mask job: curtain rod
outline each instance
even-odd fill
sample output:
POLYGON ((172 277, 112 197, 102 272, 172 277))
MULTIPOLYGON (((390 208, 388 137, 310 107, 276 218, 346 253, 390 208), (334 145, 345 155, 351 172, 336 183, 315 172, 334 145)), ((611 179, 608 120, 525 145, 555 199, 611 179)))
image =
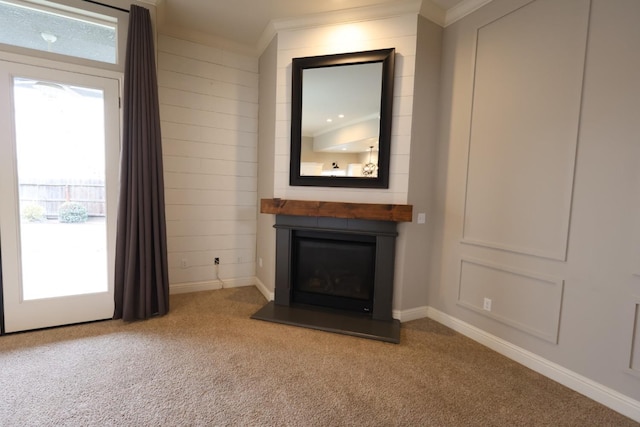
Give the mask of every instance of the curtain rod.
POLYGON ((129 10, 114 6, 102 3, 98 1, 92 0, 83 0, 83 1, 94 4, 102 6, 109 8, 127 13, 131 12, 129 10))

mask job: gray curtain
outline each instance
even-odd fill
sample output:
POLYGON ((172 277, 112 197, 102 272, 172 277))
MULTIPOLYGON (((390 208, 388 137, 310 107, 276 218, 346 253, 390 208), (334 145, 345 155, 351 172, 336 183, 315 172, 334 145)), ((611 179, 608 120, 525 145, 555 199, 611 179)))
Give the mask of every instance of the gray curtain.
POLYGON ((167 313, 169 309, 169 299, 163 171, 157 81, 155 66, 153 35, 149 11, 144 8, 132 5, 130 11, 125 64, 123 110, 123 132, 121 162, 120 193, 117 229, 115 279, 115 305, 114 318, 128 320, 144 319, 167 313))

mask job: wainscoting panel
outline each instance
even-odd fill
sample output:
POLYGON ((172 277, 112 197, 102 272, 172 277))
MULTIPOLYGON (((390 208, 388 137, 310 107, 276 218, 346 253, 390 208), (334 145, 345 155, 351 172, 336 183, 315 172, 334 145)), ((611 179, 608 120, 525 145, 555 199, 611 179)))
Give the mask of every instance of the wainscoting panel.
POLYGON ((640 376, 640 302, 635 305, 635 312, 633 334, 631 349, 630 362, 629 367, 633 374, 640 376))
POLYGON ((566 257, 583 80, 589 11, 589 0, 536 0, 478 29, 469 149, 463 242, 564 261, 566 257))
POLYGON ((557 345, 564 281, 560 279, 516 270, 511 268, 473 259, 463 259, 461 263, 458 304, 464 307, 491 318, 524 332, 553 343, 557 345))

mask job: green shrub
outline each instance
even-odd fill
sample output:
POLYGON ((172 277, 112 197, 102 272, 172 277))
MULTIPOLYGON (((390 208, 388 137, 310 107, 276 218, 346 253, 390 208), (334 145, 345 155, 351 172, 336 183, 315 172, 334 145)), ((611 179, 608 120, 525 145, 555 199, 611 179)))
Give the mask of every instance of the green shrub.
POLYGON ((58 213, 59 221, 63 223, 82 223, 87 221, 88 217, 87 209, 82 205, 76 202, 64 202, 60 207, 58 213))
POLYGON ((37 204, 30 203, 23 206, 21 210, 21 215, 23 219, 28 222, 40 222, 45 220, 45 209, 41 206, 37 204))

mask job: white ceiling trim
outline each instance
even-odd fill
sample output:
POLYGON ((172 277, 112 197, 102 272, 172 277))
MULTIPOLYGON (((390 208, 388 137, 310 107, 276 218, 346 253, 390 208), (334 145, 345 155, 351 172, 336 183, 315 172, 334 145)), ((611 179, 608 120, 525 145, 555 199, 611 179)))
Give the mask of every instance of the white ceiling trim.
POLYGON ((383 4, 379 5, 345 9, 336 11, 313 14, 294 18, 275 19, 270 21, 265 30, 258 41, 257 50, 259 54, 263 52, 276 34, 280 31, 308 28, 339 23, 357 22, 390 17, 411 14, 417 15, 420 12, 422 0, 412 0, 396 4, 383 4))
POLYGON ((466 0, 447 10, 445 16, 444 27, 448 26, 470 14, 479 9, 483 6, 489 3, 494 0, 466 0))
POLYGON ((430 0, 423 0, 422 5, 420 12, 420 15, 429 20, 437 24, 442 27, 446 26, 445 25, 446 19, 446 11, 441 7, 430 0))
MULTIPOLYGON (((138 3, 146 3, 157 7, 158 15, 159 32, 170 36, 251 55, 260 55, 266 48, 279 31, 299 29, 341 23, 365 21, 409 14, 418 14, 443 27, 450 25, 470 14, 493 0, 465 0, 450 9, 446 10, 431 0, 409 0, 371 6, 367 6, 301 16, 293 18, 277 18, 270 21, 266 27, 256 45, 252 46, 240 43, 221 37, 167 24, 164 15, 164 0, 137 0, 138 3)), ((124 0, 105 0, 116 2, 124 0)))
POLYGON ((414 0, 396 4, 386 4, 373 6, 354 8, 331 12, 320 13, 301 17, 277 19, 270 21, 260 38, 256 47, 257 53, 261 55, 278 31, 318 26, 344 22, 354 22, 408 14, 418 13, 433 22, 443 27, 450 25, 479 9, 494 0, 465 0, 446 11, 430 0, 414 0))
POLYGON ((255 56, 259 55, 253 47, 228 39, 207 33, 176 26, 171 26, 164 24, 159 26, 159 33, 163 35, 204 45, 220 49, 251 56, 255 56))

